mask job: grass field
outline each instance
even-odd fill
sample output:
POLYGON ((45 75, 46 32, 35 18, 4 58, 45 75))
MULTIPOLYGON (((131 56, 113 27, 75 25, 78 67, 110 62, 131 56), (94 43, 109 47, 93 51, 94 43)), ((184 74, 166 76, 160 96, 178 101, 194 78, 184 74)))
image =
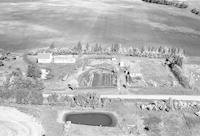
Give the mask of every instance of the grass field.
MULTIPOLYGON (((105 45, 118 42, 124 45, 129 45, 142 46, 146 45, 161 46, 159 45, 181 47, 187 50, 188 55, 199 55, 200 49, 199 45, 200 41, 200 18, 190 13, 189 9, 180 9, 162 5, 145 3, 140 0, 81 0, 75 0, 77 1, 70 0, 66 1, 62 0, 27 0, 29 1, 21 0, 4 0, 0 2, 0 48, 3 48, 13 50, 21 50, 38 47, 49 46, 53 41, 56 46, 71 46, 79 41, 93 43, 101 43, 105 45)), ((199 8, 200 4, 199 0, 188 0, 190 6, 199 8)))

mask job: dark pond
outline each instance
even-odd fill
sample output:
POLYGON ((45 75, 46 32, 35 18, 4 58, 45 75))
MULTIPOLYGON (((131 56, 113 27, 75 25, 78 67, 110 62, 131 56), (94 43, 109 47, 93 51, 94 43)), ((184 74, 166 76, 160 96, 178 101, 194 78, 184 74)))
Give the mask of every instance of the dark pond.
POLYGON ((110 113, 94 112, 75 112, 71 113, 66 113, 63 119, 64 119, 65 123, 66 121, 70 121, 74 124, 90 125, 93 126, 101 126, 112 127, 116 126, 117 122, 117 120, 114 115, 110 113))

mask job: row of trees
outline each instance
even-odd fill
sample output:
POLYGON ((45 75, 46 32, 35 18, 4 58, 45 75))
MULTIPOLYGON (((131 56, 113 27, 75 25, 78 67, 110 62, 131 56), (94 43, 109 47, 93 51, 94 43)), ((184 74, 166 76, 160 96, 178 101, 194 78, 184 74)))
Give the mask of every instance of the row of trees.
POLYGON ((143 0, 141 1, 152 3, 158 4, 167 5, 173 6, 179 8, 186 8, 189 6, 185 3, 180 1, 174 0, 143 0))
POLYGON ((159 47, 149 46, 147 47, 145 46, 141 48, 136 47, 132 46, 126 47, 122 47, 121 44, 115 43, 117 44, 113 44, 110 46, 102 46, 102 45, 97 43, 94 45, 89 45, 88 43, 85 45, 84 46, 81 42, 77 42, 79 43, 75 46, 71 48, 56 48, 53 46, 52 48, 52 44, 49 48, 45 49, 39 49, 35 54, 39 53, 40 52, 47 52, 55 54, 53 55, 58 55, 77 54, 119 54, 131 56, 145 57, 156 58, 165 58, 173 55, 184 56, 185 52, 184 50, 180 48, 170 47, 165 47, 161 46, 159 47))

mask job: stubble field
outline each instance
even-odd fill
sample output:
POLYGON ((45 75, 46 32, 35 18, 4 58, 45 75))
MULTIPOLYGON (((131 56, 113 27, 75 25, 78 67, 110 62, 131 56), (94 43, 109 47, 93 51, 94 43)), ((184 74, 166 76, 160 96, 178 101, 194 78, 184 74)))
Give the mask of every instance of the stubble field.
MULTIPOLYGON (((29 1, 21 0, 16 1, 14 0, 4 0, 0 2, 0 48, 15 50, 21 50, 38 47, 49 46, 53 41, 56 46, 66 46, 70 47, 79 41, 92 43, 99 43, 106 45, 113 43, 120 43, 124 45, 147 46, 149 45, 154 46, 173 46, 185 48, 189 55, 199 55, 200 49, 199 42, 200 44, 200 17, 190 13, 189 9, 182 9, 161 5, 145 3, 140 0, 122 0, 118 1, 112 0, 75 0, 77 1, 70 0, 66 1, 62 0, 27 0, 29 1)), ((190 0, 190 6, 199 7, 199 0, 190 0)))

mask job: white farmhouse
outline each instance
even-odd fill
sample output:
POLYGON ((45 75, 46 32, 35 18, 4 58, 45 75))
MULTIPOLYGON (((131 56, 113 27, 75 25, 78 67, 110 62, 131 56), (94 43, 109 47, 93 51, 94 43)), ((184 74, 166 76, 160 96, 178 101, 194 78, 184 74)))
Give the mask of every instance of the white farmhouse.
POLYGON ((40 63, 51 63, 53 58, 53 57, 52 53, 38 53, 37 58, 37 62, 40 63))
POLYGON ((76 61, 76 59, 74 55, 57 55, 59 56, 54 56, 53 58, 53 62, 56 63, 75 63, 76 61))

